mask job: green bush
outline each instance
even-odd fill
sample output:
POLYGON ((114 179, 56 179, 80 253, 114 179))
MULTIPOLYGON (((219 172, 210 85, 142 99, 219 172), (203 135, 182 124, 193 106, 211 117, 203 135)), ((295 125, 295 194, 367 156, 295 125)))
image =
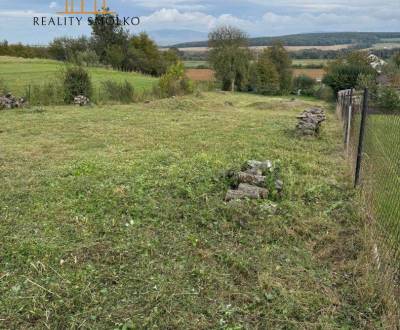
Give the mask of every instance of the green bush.
POLYGON ((297 94, 300 90, 300 94, 303 95, 310 96, 314 95, 315 90, 316 80, 308 76, 304 75, 301 75, 293 79, 293 92, 297 94))
POLYGON ((315 97, 328 102, 331 102, 335 100, 335 96, 334 91, 331 87, 323 85, 313 93, 315 97))
POLYGON ((400 97, 399 92, 395 89, 391 87, 381 87, 378 92, 378 105, 384 109, 386 110, 395 111, 400 111, 400 97))
POLYGON ((185 69, 183 64, 181 62, 177 64, 170 67, 165 74, 160 77, 159 84, 154 89, 154 93, 159 95, 161 97, 168 97, 193 93, 193 85, 189 79, 185 75, 185 69))
POLYGON ((77 65, 80 65, 89 67, 93 67, 100 66, 100 59, 96 52, 92 50, 88 50, 80 52, 79 52, 75 55, 73 60, 71 61, 77 65))
POLYGON ((121 83, 110 80, 101 82, 102 87, 103 97, 107 100, 117 101, 123 103, 131 103, 134 99, 134 87, 127 81, 121 83))
POLYGON ((71 103, 76 96, 81 95, 91 98, 92 96, 92 85, 89 73, 82 67, 78 66, 74 66, 72 67, 67 67, 63 75, 64 100, 64 102, 68 104, 71 103))

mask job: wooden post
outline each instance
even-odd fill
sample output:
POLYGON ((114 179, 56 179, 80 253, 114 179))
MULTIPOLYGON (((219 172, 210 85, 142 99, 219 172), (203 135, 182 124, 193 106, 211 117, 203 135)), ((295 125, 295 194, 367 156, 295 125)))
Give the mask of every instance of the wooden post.
POLYGON ((361 119, 360 130, 358 147, 357 158, 355 176, 355 187, 359 185, 360 183, 360 173, 362 160, 364 143, 365 131, 366 123, 368 108, 368 103, 369 93, 367 87, 364 91, 363 102, 362 116, 361 119))
POLYGON ((347 152, 349 153, 350 136, 351 132, 351 128, 352 112, 352 105, 353 93, 353 89, 351 89, 350 94, 350 103, 348 109, 348 116, 347 123, 348 121, 347 127, 346 140, 346 144, 347 152))

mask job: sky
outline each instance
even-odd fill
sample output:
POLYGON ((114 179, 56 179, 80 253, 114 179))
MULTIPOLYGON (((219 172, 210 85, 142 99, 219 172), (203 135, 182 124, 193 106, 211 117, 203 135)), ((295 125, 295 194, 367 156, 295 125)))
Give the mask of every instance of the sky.
MULTIPOLYGON (((111 10, 118 12, 120 16, 139 16, 141 21, 139 26, 129 28, 134 33, 146 31, 156 38, 158 43, 165 44, 173 42, 202 40, 210 30, 220 25, 227 24, 236 26, 244 30, 251 36, 273 36, 299 33, 320 32, 361 31, 369 32, 386 31, 400 32, 400 0, 305 0, 301 1, 295 0, 223 0, 106 0, 111 10)), ((90 27, 85 24, 80 26, 33 26, 33 16, 57 17, 57 11, 62 11, 65 5, 65 0, 0 0, 0 40, 7 40, 13 43, 19 42, 31 44, 46 44, 55 37, 89 35, 90 27)), ((86 0, 86 5, 91 7, 94 0, 86 0)), ((75 0, 78 9, 80 0, 75 0)))

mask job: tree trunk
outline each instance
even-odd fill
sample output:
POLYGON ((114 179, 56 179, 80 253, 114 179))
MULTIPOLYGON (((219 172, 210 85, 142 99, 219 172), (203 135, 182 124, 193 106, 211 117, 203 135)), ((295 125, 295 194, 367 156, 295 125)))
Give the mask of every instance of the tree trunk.
POLYGON ((235 90, 235 79, 232 79, 231 82, 231 91, 234 92, 235 90))

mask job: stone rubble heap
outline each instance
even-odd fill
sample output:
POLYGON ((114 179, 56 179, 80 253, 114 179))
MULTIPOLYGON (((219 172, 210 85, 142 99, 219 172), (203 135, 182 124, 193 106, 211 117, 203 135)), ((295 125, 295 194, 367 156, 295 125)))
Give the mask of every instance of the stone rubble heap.
POLYGON ((25 102, 26 101, 22 98, 18 98, 14 97, 11 93, 8 93, 4 96, 0 96, 0 109, 4 108, 7 109, 18 108, 23 106, 25 102))
POLYGON ((327 119, 323 110, 318 108, 312 108, 305 111, 300 115, 296 117, 300 120, 299 121, 296 127, 298 132, 302 135, 308 136, 317 135, 319 134, 321 124, 327 119))
MULTIPOLYGON (((233 174, 235 180, 238 184, 237 189, 229 189, 224 200, 228 202, 245 199, 266 199, 269 197, 270 193, 266 186, 266 182, 267 176, 265 175, 271 174, 273 166, 271 161, 267 160, 265 161, 249 160, 240 172, 233 174)), ((275 185, 275 189, 280 193, 283 188, 283 182, 280 180, 276 180, 275 185)))
POLYGON ((83 95, 79 95, 75 97, 74 98, 74 102, 72 102, 76 105, 83 106, 91 104, 90 103, 90 99, 83 95))

